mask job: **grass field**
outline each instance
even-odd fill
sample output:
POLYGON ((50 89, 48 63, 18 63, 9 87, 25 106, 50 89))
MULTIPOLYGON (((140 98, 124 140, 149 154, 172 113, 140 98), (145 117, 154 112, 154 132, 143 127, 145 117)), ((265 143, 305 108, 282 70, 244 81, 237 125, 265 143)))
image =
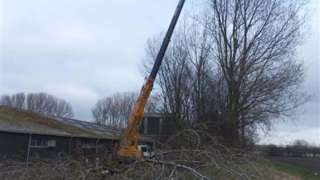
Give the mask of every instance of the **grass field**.
MULTIPOLYGON (((316 170, 312 170, 302 166, 297 165, 297 163, 292 164, 291 161, 286 161, 282 162, 278 160, 271 160, 270 162, 270 166, 277 171, 282 172, 298 177, 303 180, 320 180, 320 172, 316 170)), ((314 165, 319 165, 317 164, 316 164, 314 165)))
MULTIPOLYGON (((268 159, 263 159, 259 160, 255 163, 253 162, 249 164, 235 165, 238 167, 231 167, 231 165, 228 167, 237 171, 232 173, 224 169, 216 169, 218 168, 213 169, 209 168, 210 169, 202 169, 201 173, 203 173, 209 177, 216 179, 226 179, 230 180, 245 179, 270 180, 320 180, 320 172, 311 168, 316 168, 319 164, 313 164, 319 162, 314 159, 288 159, 282 160, 285 162, 281 162, 278 160, 272 160, 268 159)), ((185 178, 190 180, 194 178, 190 176, 190 178, 185 178)))

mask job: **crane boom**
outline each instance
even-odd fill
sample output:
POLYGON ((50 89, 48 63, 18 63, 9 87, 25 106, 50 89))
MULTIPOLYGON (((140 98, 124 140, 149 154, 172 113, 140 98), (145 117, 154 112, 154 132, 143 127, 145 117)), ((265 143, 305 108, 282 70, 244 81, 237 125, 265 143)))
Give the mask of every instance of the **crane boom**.
POLYGON ((180 0, 175 12, 165 36, 160 49, 158 53, 154 64, 151 72, 143 86, 133 108, 132 112, 129 119, 127 128, 123 132, 121 137, 118 151, 118 155, 122 157, 131 157, 142 158, 142 153, 139 149, 138 146, 139 134, 138 129, 139 131, 139 125, 144 115, 144 109, 152 90, 154 82, 167 49, 173 33, 178 20, 184 5, 185 0, 180 0))

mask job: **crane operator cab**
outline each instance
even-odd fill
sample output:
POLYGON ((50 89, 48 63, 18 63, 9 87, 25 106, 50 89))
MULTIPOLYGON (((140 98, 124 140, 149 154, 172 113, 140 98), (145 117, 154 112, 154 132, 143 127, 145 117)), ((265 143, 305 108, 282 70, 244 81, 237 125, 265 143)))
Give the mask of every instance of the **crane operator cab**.
POLYGON ((144 160, 145 159, 152 159, 154 156, 155 155, 153 149, 151 145, 143 144, 139 144, 141 145, 138 145, 139 150, 142 152, 144 160))

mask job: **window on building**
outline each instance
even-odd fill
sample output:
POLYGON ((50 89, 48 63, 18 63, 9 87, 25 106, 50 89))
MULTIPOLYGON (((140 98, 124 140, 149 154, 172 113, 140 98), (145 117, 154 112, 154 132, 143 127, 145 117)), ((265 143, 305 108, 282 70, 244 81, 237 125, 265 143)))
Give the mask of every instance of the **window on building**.
POLYGON ((92 141, 88 140, 82 140, 81 145, 82 148, 85 149, 92 149, 97 147, 97 146, 96 142, 91 140, 92 141))
POLYGON ((56 142, 57 141, 43 138, 32 138, 31 141, 31 147, 36 148, 45 148, 56 147, 56 142))

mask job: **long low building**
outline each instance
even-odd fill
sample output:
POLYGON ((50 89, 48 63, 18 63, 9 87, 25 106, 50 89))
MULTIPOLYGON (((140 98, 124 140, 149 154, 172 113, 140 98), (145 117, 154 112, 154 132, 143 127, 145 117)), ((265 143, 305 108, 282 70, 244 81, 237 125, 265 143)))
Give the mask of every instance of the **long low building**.
MULTIPOLYGON (((32 159, 39 157, 62 157, 67 155, 78 156, 85 156, 109 152, 113 152, 114 144, 119 141, 121 132, 120 130, 105 126, 102 126, 95 123, 65 118, 55 117, 47 117, 34 113, 6 107, 0 107, 0 159, 11 159, 11 158, 29 161, 32 159)), ((151 140, 141 137, 141 143, 152 143, 151 140)))

